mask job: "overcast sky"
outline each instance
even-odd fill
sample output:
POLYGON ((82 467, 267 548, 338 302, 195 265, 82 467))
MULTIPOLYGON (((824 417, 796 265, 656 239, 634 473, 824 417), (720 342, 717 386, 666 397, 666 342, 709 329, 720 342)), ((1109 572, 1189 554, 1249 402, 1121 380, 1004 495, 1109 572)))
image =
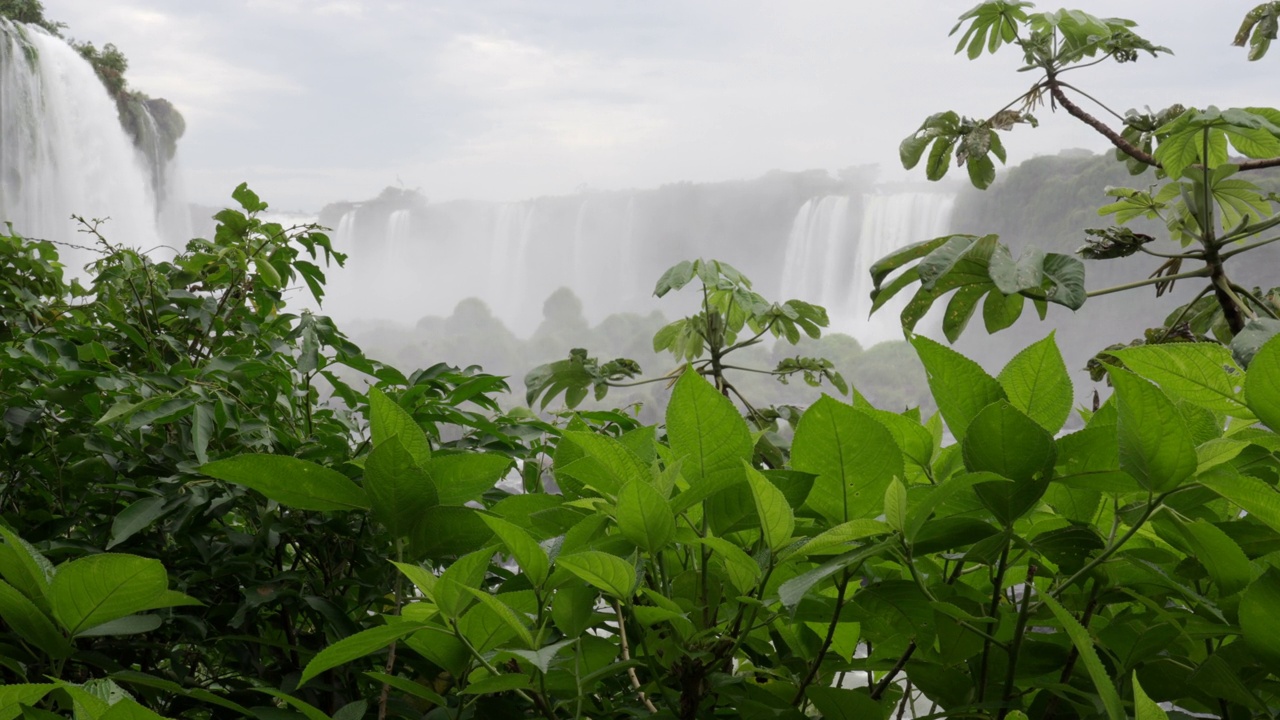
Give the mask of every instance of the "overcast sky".
MULTIPOLYGON (((1027 88, 1032 78, 1012 72, 1017 58, 956 57, 946 33, 975 0, 554 0, 44 0, 48 16, 69 24, 72 38, 119 45, 129 58, 132 86, 174 102, 189 122, 180 150, 189 196, 195 202, 218 204, 244 179, 277 209, 313 210, 332 200, 368 198, 389 184, 421 189, 433 200, 464 198, 511 200, 588 188, 611 189, 756 177, 771 169, 796 170, 880 163, 887 179, 901 178, 896 145, 931 112, 947 109, 985 117, 1027 88)), ((1229 42, 1249 2, 1083 0, 1072 7, 1139 20, 1139 32, 1178 55, 1085 71, 1074 79, 1117 110, 1170 104, 1276 105, 1275 60, 1250 63, 1229 42)), ((1103 148, 1096 137, 1066 116, 1042 110, 1040 130, 1020 128, 1004 140, 1013 161, 1067 147, 1103 148)))

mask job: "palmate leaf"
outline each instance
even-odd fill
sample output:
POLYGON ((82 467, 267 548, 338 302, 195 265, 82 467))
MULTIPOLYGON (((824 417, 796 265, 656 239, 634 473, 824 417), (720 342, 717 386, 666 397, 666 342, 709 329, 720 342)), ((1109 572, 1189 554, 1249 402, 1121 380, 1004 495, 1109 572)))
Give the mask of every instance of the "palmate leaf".
POLYGON ((1011 326, 1020 314, 1025 299, 1033 299, 1039 311, 1045 302, 1052 302, 1075 310, 1082 306, 1086 298, 1083 264, 1077 258, 1028 248, 1016 262, 994 234, 982 237, 961 234, 942 237, 906 248, 882 259, 872 267, 873 291, 873 311, 918 278, 920 287, 901 313, 903 331, 911 332, 936 301, 954 290, 943 318, 944 335, 953 342, 958 338, 985 297, 984 320, 989 332, 1011 326), (918 256, 920 261, 886 285, 888 276, 918 256), (1011 302, 1002 301, 1016 295, 1023 299, 1011 302))
POLYGON ((1280 2, 1265 2, 1257 6, 1246 15, 1233 41, 1233 45, 1240 47, 1249 46, 1248 61, 1256 61, 1264 57, 1271 43, 1277 36, 1277 30, 1280 25, 1280 2))
POLYGON ((971 21, 968 27, 959 40, 955 52, 966 51, 969 60, 976 59, 985 49, 990 53, 997 51, 1001 45, 1015 40, 1018 25, 1027 20, 1028 16, 1024 9, 1033 6, 1031 2, 1000 0, 989 0, 979 4, 962 15, 950 34, 954 36, 967 21, 971 21))

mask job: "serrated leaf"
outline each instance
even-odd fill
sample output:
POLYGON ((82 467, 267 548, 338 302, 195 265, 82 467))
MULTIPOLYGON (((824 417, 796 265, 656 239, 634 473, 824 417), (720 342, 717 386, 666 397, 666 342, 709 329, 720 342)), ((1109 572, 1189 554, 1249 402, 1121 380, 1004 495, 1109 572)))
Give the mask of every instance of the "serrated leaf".
POLYGON ((1126 712, 1108 672, 1100 660, 1088 631, 1053 597, 1045 593, 1038 597, 1048 607, 1069 636, 1095 687, 1110 720, 1128 720, 1126 712))
POLYGON ((952 433, 958 440, 962 440, 969 424, 981 409, 993 402, 1007 399, 1004 389, 976 363, 957 352, 923 336, 912 336, 911 342, 924 365, 930 389, 941 413, 952 433))
POLYGON ((893 478, 905 476, 902 454, 892 434, 872 417, 825 395, 806 411, 797 425, 792 447, 792 468, 817 476, 805 504, 833 522, 842 522, 861 517, 876 517, 883 509, 884 492, 893 478))
POLYGON ((1195 472, 1197 465, 1194 442, 1182 416, 1167 396, 1152 384, 1124 370, 1113 368, 1109 374, 1115 389, 1118 417, 1120 467, 1151 492, 1166 492, 1177 487, 1195 472))
POLYGON ((370 409, 370 435, 375 449, 385 441, 393 437, 399 437, 402 448, 407 451, 417 465, 425 469, 432 456, 430 444, 424 432, 409 413, 388 397, 378 387, 371 387, 368 394, 370 409))
POLYGON ((1267 341, 1257 352, 1250 363, 1244 386, 1244 396, 1250 410, 1271 429, 1280 431, 1280 336, 1276 336, 1267 341))
POLYGON ((776 552, 790 542, 795 526, 795 519, 791 508, 782 492, 748 463, 744 460, 744 468, 761 526, 762 534, 767 547, 776 552))
POLYGON ((1158 345, 1144 345, 1107 352, 1121 360, 1129 369, 1158 384, 1169 396, 1186 400, 1213 411, 1239 417, 1253 417, 1236 387, 1245 377, 1226 347, 1212 343, 1171 343, 1158 345))
POLYGON ((1072 382, 1053 334, 1027 347, 1012 358, 1000 373, 997 379, 1011 404, 1034 420, 1051 433, 1059 432, 1069 417, 1074 397, 1072 382))
POLYGON ((369 453, 364 466, 364 490, 371 503, 374 517, 384 526, 393 538, 407 538, 422 520, 427 510, 438 503, 438 495, 434 484, 426 471, 402 444, 402 435, 396 434, 386 438, 369 453))
POLYGON ((616 516, 620 532, 639 547, 656 556, 675 536, 675 518, 669 503, 647 482, 634 480, 627 483, 618 494, 616 516))
POLYGON ((500 518, 481 514, 482 519, 502 542, 535 587, 539 587, 546 581, 550 568, 550 563, 547 553, 533 538, 528 532, 516 525, 500 518))

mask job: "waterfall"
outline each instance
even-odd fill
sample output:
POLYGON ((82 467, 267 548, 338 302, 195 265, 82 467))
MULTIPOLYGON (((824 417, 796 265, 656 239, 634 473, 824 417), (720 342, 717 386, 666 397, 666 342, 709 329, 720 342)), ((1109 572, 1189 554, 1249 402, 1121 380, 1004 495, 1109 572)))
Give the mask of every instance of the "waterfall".
POLYGON ((411 241, 411 210, 396 210, 391 213, 388 220, 386 248, 387 259, 392 261, 400 259, 403 254, 405 244, 411 241))
MULTIPOLYGON (((522 316, 528 314, 518 309, 533 302, 540 309, 541 298, 531 298, 526 296, 528 265, 528 255, 537 201, 516 203, 505 203, 498 206, 490 248, 490 284, 489 299, 496 305, 495 309, 506 315, 515 314, 522 316)), ((536 321, 540 313, 531 316, 536 321)))
POLYGON ((860 209, 846 196, 832 196, 810 199, 798 211, 787 240, 780 299, 798 298, 826 307, 831 317, 833 330, 852 334, 866 346, 879 342, 902 338, 897 308, 885 307, 870 317, 872 285, 869 270, 878 259, 903 246, 945 234, 954 202, 954 195, 928 192, 868 193, 860 197, 860 209))
MULTIPOLYGON (((88 218, 111 218, 100 229, 109 240, 149 250, 161 244, 156 201, 147 161, 123 129, 116 106, 89 63, 65 42, 40 29, 0 19, 0 222, 12 222, 15 231, 27 236, 80 245, 88 244, 70 217, 73 213, 88 218)), ((93 252, 62 249, 65 264, 73 269, 93 258, 93 252)))

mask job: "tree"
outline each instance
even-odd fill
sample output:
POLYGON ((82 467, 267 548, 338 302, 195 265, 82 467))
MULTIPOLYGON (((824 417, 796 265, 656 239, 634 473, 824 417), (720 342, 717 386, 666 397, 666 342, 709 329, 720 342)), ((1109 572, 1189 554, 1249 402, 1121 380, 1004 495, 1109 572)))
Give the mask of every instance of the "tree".
MULTIPOLYGON (((909 170, 925 159, 928 179, 942 179, 955 159, 976 187, 986 188, 995 177, 994 159, 1006 159, 1000 133, 1020 124, 1038 124, 1031 111, 1048 102, 1099 133, 1114 146, 1116 159, 1136 175, 1153 171, 1157 182, 1146 189, 1112 188, 1107 193, 1117 199, 1099 213, 1114 216, 1117 225, 1089 231, 1079 254, 1087 259, 1104 260, 1143 253, 1161 262, 1149 279, 1086 292, 1084 265, 1075 257, 1028 248, 1017 261, 997 236, 952 235, 919 243, 885 257, 872 268, 876 308, 909 285, 920 285, 901 316, 905 330, 911 330, 929 307, 953 290, 944 317, 944 332, 952 341, 961 333, 982 300, 986 329, 993 333, 1014 323, 1029 298, 1043 318, 1049 302, 1078 310, 1090 296, 1154 286, 1158 294, 1178 280, 1207 280, 1196 299, 1174 312, 1163 327, 1151 333, 1150 342, 1212 336, 1224 342, 1238 338, 1250 322, 1254 327, 1236 346, 1242 358, 1279 327, 1272 291, 1242 287, 1228 276, 1227 260, 1280 238, 1264 236, 1280 224, 1273 207, 1278 197, 1243 179, 1241 173, 1280 166, 1280 111, 1269 107, 1196 109, 1177 105, 1155 112, 1118 112, 1100 103, 1071 81, 1072 73, 1110 61, 1125 63, 1170 52, 1138 35, 1132 20, 1096 17, 1080 11, 1030 12, 1031 2, 990 0, 962 15, 952 34, 962 33, 957 48, 971 59, 1009 47, 1021 52, 1029 69, 1040 74, 1031 88, 984 120, 948 111, 932 115, 901 146, 902 162, 909 170), (1168 235, 1164 243, 1124 226, 1136 217, 1162 221, 1168 235), (1077 101, 1095 103, 1120 124, 1115 128, 1086 111, 1077 101)), ((1260 5, 1249 14, 1236 37, 1236 45, 1250 44, 1250 60, 1262 58, 1275 34, 1280 2, 1260 5)))

